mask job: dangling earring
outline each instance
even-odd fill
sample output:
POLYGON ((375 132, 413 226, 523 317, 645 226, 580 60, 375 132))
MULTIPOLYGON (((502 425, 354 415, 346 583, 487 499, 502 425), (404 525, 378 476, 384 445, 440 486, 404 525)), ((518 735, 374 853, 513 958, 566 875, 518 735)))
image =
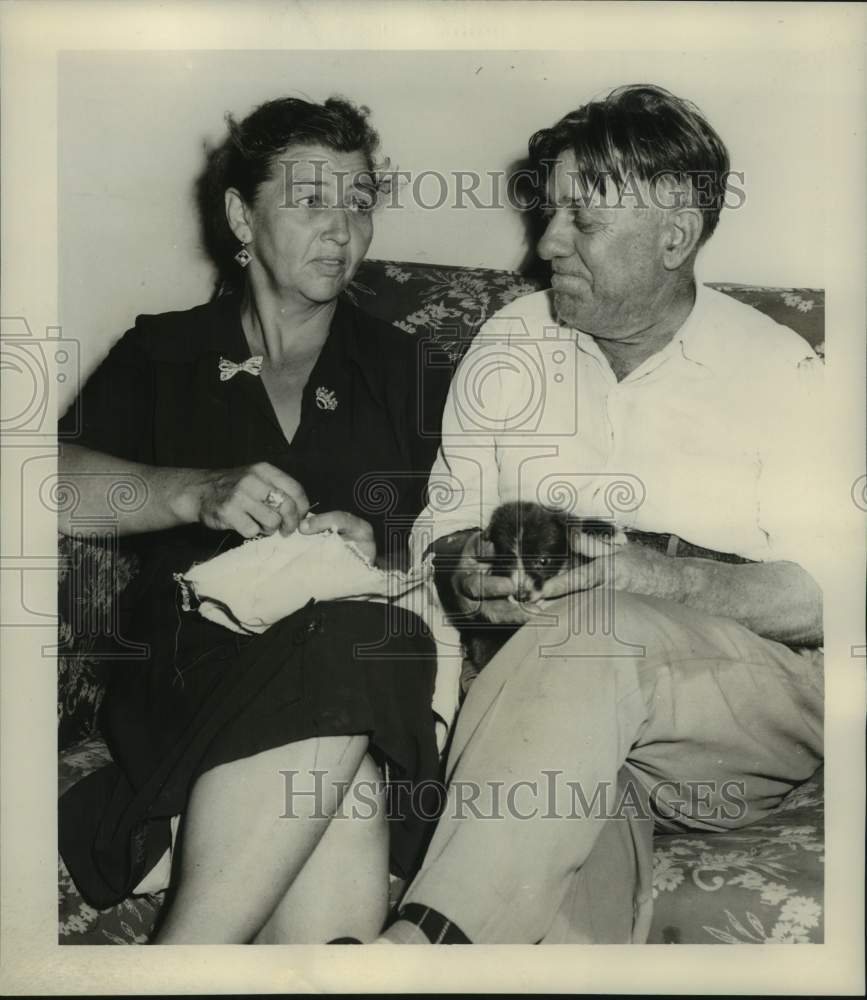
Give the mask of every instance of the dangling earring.
POLYGON ((234 255, 234 260, 238 263, 241 268, 246 268, 252 259, 252 255, 248 251, 245 244, 242 243, 241 249, 234 255))

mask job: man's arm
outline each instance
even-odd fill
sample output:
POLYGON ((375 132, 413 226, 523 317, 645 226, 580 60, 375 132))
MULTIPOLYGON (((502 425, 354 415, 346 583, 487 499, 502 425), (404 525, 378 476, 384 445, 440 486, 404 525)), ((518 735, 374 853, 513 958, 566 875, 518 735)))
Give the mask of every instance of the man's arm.
MULTIPOLYGON (((734 619, 760 636, 795 646, 816 646, 823 642, 822 592, 809 573, 796 563, 785 561, 742 564, 731 564, 696 558, 673 558, 637 543, 630 543, 617 549, 608 564, 613 567, 613 577, 601 584, 642 595, 680 602, 711 614, 734 619)), ((562 581, 549 581, 552 586, 545 596, 554 597, 561 586, 569 586, 562 593, 581 588, 570 583, 565 575, 562 581)))
MULTIPOLYGON (((606 568, 598 576, 598 584, 647 596, 676 601, 711 614, 735 619, 758 635, 794 646, 819 646, 823 640, 823 602, 821 586, 827 570, 828 547, 823 535, 823 490, 828 479, 823 467, 827 455, 823 425, 822 364, 812 356, 776 373, 774 387, 766 389, 770 400, 786 399, 785 420, 770 414, 758 450, 760 470, 758 481, 758 526, 769 543, 763 562, 733 564, 698 558, 674 558, 635 542, 617 548, 612 557, 592 559, 606 568)), ((568 573, 546 584, 544 596, 553 597, 594 585, 570 578, 568 573)), ((586 556, 597 553, 580 549, 586 556)))

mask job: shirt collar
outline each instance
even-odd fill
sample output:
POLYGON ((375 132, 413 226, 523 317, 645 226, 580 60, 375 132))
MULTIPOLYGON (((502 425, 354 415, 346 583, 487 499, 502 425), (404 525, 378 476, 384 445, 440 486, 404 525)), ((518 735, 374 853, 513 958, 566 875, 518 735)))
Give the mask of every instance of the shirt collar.
POLYGON ((707 323, 708 299, 709 291, 702 283, 696 283, 696 294, 692 309, 668 346, 673 352, 678 351, 688 361, 707 367, 716 367, 720 359, 718 338, 711 324, 707 323))
MULTIPOLYGON (((714 324, 708 321, 709 298, 716 293, 697 282, 695 299, 693 306, 685 321, 666 345, 643 362, 631 375, 638 377, 657 367, 663 361, 672 357, 682 357, 688 362, 707 369, 717 370, 726 365, 730 353, 721 341, 714 324)), ((577 341, 582 350, 596 357, 605 358, 594 338, 582 331, 577 330, 577 341)))

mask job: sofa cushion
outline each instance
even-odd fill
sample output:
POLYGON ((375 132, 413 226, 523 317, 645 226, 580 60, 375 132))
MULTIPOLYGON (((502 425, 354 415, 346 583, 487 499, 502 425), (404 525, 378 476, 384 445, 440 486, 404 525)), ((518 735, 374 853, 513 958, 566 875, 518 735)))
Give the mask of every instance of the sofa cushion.
MULTIPOLYGON (((107 910, 98 911, 83 900, 74 884, 62 859, 58 857, 59 920, 58 939, 60 944, 92 945, 97 944, 145 944, 162 904, 164 893, 132 897, 107 910)), ((60 753, 57 790, 60 795, 79 780, 103 765, 111 762, 111 756, 101 737, 95 735, 60 753)))
POLYGON ((814 777, 789 794, 776 812, 762 821, 739 830, 716 834, 684 834, 656 836, 654 843, 653 895, 654 914, 649 943, 764 944, 822 943, 823 939, 824 833, 824 799, 823 768, 814 777))
POLYGON ((122 651, 117 636, 118 597, 135 575, 137 566, 135 558, 118 550, 114 540, 105 541, 85 536, 75 537, 58 535, 59 572, 58 579, 58 743, 61 748, 68 747, 95 732, 97 714, 102 698, 110 662, 122 651))
MULTIPOLYGON (((546 287, 538 279, 526 277, 516 272, 426 264, 368 260, 363 262, 349 290, 350 295, 360 308, 413 334, 422 333, 432 334, 447 349, 453 360, 458 360, 475 334, 488 318, 518 297, 546 287)), ((707 283, 712 287, 755 308, 799 333, 821 354, 824 350, 824 290, 777 288, 737 284, 707 283)))

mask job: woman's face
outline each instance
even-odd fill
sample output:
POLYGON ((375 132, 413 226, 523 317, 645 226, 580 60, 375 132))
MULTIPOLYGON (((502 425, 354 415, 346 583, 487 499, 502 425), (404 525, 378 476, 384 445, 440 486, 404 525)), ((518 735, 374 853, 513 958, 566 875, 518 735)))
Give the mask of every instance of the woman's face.
POLYGON ((254 203, 246 212, 251 238, 247 240, 253 259, 249 269, 261 269, 273 290, 282 297, 300 298, 307 303, 324 303, 332 300, 348 285, 369 248, 373 233, 371 214, 375 203, 375 194, 364 155, 361 151, 341 152, 317 145, 300 145, 287 148, 275 165, 270 178, 259 187, 254 203))

